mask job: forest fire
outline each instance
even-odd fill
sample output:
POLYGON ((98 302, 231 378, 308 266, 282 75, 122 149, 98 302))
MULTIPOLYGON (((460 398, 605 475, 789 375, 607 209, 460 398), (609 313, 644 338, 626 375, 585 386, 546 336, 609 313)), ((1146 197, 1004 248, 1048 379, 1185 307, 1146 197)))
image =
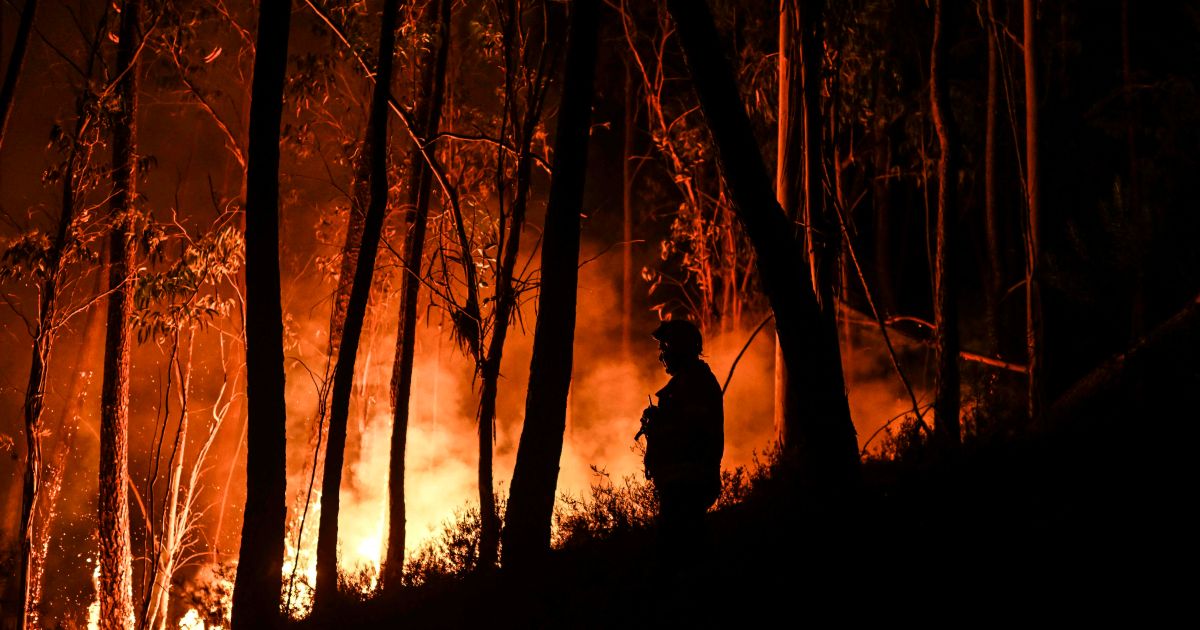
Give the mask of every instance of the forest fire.
POLYGON ((403 619, 459 626, 491 613, 515 626, 579 626, 574 609, 603 605, 622 626, 635 614, 686 626, 672 611, 768 600, 773 588, 739 576, 773 575, 763 558, 818 575, 827 549, 849 550, 828 565, 868 571, 880 531, 910 541, 931 573, 945 568, 928 558, 1034 558, 1052 536, 1002 529, 1015 521, 1071 531, 1094 516, 1094 495, 1123 497, 1128 480, 1087 458, 1120 442, 1136 458, 1143 439, 1112 428, 1195 393, 1200 307, 1200 218, 1186 206, 1200 162, 1200 73, 1174 47, 1200 52, 1200 16, 1190 4, 1062 1, 770 0, 282 0, 23 0, 0 6, 0 125, 0 326, 7 351, 0 372, 0 586, 0 628, 183 629, 366 626, 403 619), (1103 490, 1068 496, 1083 477, 1103 490), (532 605, 507 605, 517 582, 532 605), (680 337, 650 336, 663 322, 680 337))

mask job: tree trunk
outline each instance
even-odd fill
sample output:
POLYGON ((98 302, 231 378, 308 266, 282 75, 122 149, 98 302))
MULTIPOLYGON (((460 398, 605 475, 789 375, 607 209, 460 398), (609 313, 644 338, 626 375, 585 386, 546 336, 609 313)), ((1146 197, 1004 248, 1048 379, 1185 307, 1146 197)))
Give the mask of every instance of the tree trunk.
MULTIPOLYGON (((58 314, 58 293, 64 265, 63 257, 75 218, 76 200, 75 180, 81 146, 78 141, 92 122, 91 114, 85 110, 83 99, 78 99, 72 145, 62 177, 61 208, 59 220, 48 258, 40 295, 37 325, 35 329, 30 371, 23 407, 27 451, 22 486, 20 523, 18 531, 18 591, 22 600, 21 628, 38 627, 37 608, 38 592, 32 588, 30 572, 39 561, 34 548, 35 526, 40 498, 42 466, 41 434, 43 429, 41 422, 49 361, 54 343, 58 314)), ((94 41, 86 74, 91 77, 98 55, 98 47, 94 41)))
POLYGON ((565 429, 567 401, 573 358, 580 237, 580 218, 586 174, 590 115, 596 60, 599 4, 598 0, 574 0, 571 7, 564 85, 555 136, 554 167, 546 213, 541 260, 542 275, 524 424, 520 438, 503 535, 504 564, 519 567, 531 565, 549 551, 551 519, 565 429))
MULTIPOLYGON (((803 76, 800 31, 801 27, 798 0, 780 0, 778 86, 778 108, 776 186, 776 198, 793 228, 798 220, 800 195, 796 186, 804 181, 803 154, 804 143, 803 92, 803 76)), ((781 348, 776 339, 775 350, 774 391, 775 400, 774 414, 777 437, 782 444, 786 439, 787 418, 798 413, 797 401, 789 398, 788 378, 781 348)))
MULTIPOLYGON (((57 295, 63 243, 57 243, 51 252, 52 260, 48 278, 43 284, 38 325, 35 332, 30 372, 23 406, 26 440, 26 455, 23 481, 20 528, 18 535, 18 588, 23 604, 21 628, 38 627, 36 594, 31 587, 31 567, 40 561, 35 552, 35 521, 39 508, 38 504, 41 487, 42 461, 41 441, 43 402, 46 387, 47 371, 54 340, 53 317, 57 309, 57 295)), ((70 224, 72 211, 64 207, 60 221, 60 234, 67 233, 62 227, 70 224)))
POLYGON ((798 0, 796 7, 800 13, 798 17, 799 53, 800 57, 803 134, 803 217, 805 244, 814 291, 823 314, 832 320, 837 309, 833 303, 833 283, 837 252, 837 237, 828 218, 827 197, 824 190, 824 145, 822 136, 821 105, 824 52, 824 30, 825 0, 798 0))
POLYGON ((1024 50, 1026 131, 1025 146, 1026 152, 1027 220, 1025 236, 1026 343, 1028 378, 1027 401, 1027 413, 1030 420, 1035 420, 1040 415, 1043 393, 1043 375, 1041 339, 1042 334, 1039 256, 1039 181, 1037 140, 1038 136, 1038 123, 1034 0, 1024 0, 1023 22, 1024 50))
POLYGON ((528 142, 535 130, 536 114, 529 113, 522 137, 526 140, 518 157, 517 172, 517 194, 512 207, 513 212, 509 229, 509 236, 504 242, 502 262, 496 284, 496 305, 494 313, 493 333, 481 371, 481 394, 478 418, 480 430, 479 437, 480 459, 478 480, 481 500, 481 528, 478 566, 482 568, 494 567, 500 540, 500 525, 494 496, 492 474, 493 464, 492 451, 498 382, 508 327, 517 306, 518 296, 513 284, 528 199, 532 163, 528 142))
POLYGON ((101 628, 126 628, 133 624, 132 585, 128 490, 129 373, 131 344, 132 287, 135 270, 134 206, 136 199, 137 162, 136 125, 138 81, 137 51, 140 34, 140 0, 127 0, 122 6, 116 68, 123 73, 117 87, 118 108, 113 123, 113 195, 110 207, 113 231, 110 246, 109 290, 100 421, 99 504, 99 591, 101 628))
POLYGON ((194 331, 188 330, 186 363, 179 355, 180 347, 179 331, 172 340, 174 348, 173 357, 169 369, 174 370, 179 382, 179 418, 171 453, 168 483, 164 496, 162 530, 155 544, 155 561, 148 595, 142 617, 144 627, 165 630, 169 609, 169 597, 172 578, 177 566, 184 536, 188 525, 190 506, 186 499, 181 501, 181 496, 189 419, 189 398, 191 381, 194 340, 194 331))
POLYGON ((949 90, 942 66, 947 54, 947 17, 944 0, 935 0, 932 51, 930 61, 930 86, 932 118, 939 143, 936 234, 934 269, 934 322, 936 367, 935 388, 935 432, 943 446, 956 447, 960 440, 959 399, 959 372, 957 360, 959 351, 957 306, 954 278, 953 249, 956 243, 954 196, 958 168, 956 127, 950 108, 949 90))
POLYGON ((286 519, 286 410, 278 231, 280 132, 291 7, 291 0, 261 0, 251 98, 246 187, 246 323, 247 401, 247 488, 232 612, 232 628, 273 628, 279 623, 286 519))
MULTIPOLYGON (((393 421, 389 467, 389 517, 388 542, 382 577, 383 589, 399 587, 402 583, 406 543, 405 538, 406 515, 404 491, 406 438, 409 421, 417 308, 426 229, 432 192, 432 172, 425 163, 419 149, 414 148, 410 155, 409 201, 413 208, 407 219, 409 224, 405 246, 405 263, 401 292, 401 310, 391 386, 393 421)), ((438 131, 443 107, 450 39, 450 0, 429 0, 425 23, 438 25, 438 45, 435 60, 421 60, 422 75, 418 105, 418 119, 424 127, 417 131, 427 137, 438 131)))
MULTIPOLYGON (((88 310, 80 336, 81 342, 67 387, 66 404, 54 428, 47 431, 47 435, 57 435, 59 442, 45 470, 46 478, 39 488, 39 522, 33 527, 32 546, 28 577, 28 606, 32 611, 32 615, 27 621, 29 627, 40 627, 38 607, 43 593, 46 561, 58 499, 62 488, 62 480, 73 452, 80 422, 80 413, 85 403, 87 385, 90 381, 97 340, 103 339, 102 321, 99 304, 95 304, 88 310)), ((100 295, 105 279, 97 272, 93 294, 100 295)))
MULTIPOLYGON (((328 355, 331 360, 335 360, 340 349, 355 271, 357 267, 369 200, 370 162, 368 156, 364 155, 366 146, 354 159, 354 177, 350 188, 351 192, 350 207, 347 219, 347 228, 343 243, 337 287, 334 295, 329 327, 329 346, 328 355)), ((364 144, 369 146, 369 140, 364 139, 364 144)))
POLYGON ((987 39, 987 86, 986 90, 984 176, 985 196, 985 235, 988 265, 986 272, 985 299, 986 353, 993 357, 998 356, 1000 348, 999 303, 1003 290, 1003 272, 1000 249, 996 191, 996 139, 998 111, 999 52, 995 24, 994 1, 986 0, 985 35, 987 39))
POLYGON ((835 328, 829 327, 813 292, 805 259, 784 212, 774 196, 770 179, 760 154, 729 63, 714 42, 721 41, 706 3, 689 0, 668 0, 668 8, 675 21, 693 82, 717 148, 722 171, 740 218, 755 249, 760 280, 775 315, 777 333, 789 375, 788 384, 797 400, 805 402, 810 413, 796 418, 785 447, 791 450, 805 480, 816 488, 833 488, 857 482, 859 471, 859 456, 843 380, 835 328))
MULTIPOLYGON (((518 294, 514 286, 514 281, 529 199, 532 161, 531 147, 544 102, 546 75, 540 68, 525 89, 524 110, 518 123, 519 104, 517 100, 520 87, 516 82, 518 63, 527 50, 518 37, 520 3, 508 2, 509 17, 503 37, 505 58, 504 113, 506 123, 502 124, 501 137, 509 122, 514 126, 513 142, 516 151, 515 192, 507 217, 502 206, 498 231, 500 265, 495 277, 495 307, 492 314, 492 335, 479 366, 481 389, 478 413, 479 447, 478 484, 481 520, 477 569, 485 571, 495 567, 501 538, 501 523, 493 484, 493 445, 498 383, 507 331, 518 305, 518 294)), ((503 170, 497 170, 497 190, 504 188, 503 170)), ((497 165, 502 169, 505 163, 504 150, 498 149, 497 165)), ((544 29, 540 34, 544 47, 547 40, 544 29)))
POLYGON ((337 556, 338 518, 340 510, 340 487, 355 364, 374 272, 376 256, 388 199, 387 160, 387 120, 399 0, 386 0, 383 8, 378 59, 367 133, 370 164, 370 200, 351 292, 334 375, 327 447, 324 463, 317 555, 317 580, 313 610, 320 612, 327 611, 337 595, 337 556))
POLYGON ((16 88, 22 70, 30 34, 33 29, 37 8, 38 0, 26 0, 22 10, 14 44, 9 60, 3 83, 0 87, 0 149, 3 145, 3 142, 15 99, 16 88))

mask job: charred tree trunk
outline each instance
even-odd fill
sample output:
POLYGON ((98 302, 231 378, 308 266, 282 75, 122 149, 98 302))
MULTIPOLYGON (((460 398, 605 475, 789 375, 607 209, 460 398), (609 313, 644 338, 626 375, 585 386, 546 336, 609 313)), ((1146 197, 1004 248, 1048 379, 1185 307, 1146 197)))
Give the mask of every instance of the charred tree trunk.
MULTIPOLYGON (((409 224, 405 245, 405 264, 401 290, 401 309, 391 388, 393 419, 389 468, 389 524, 386 557, 383 564, 382 585, 387 590, 402 584, 406 542, 405 537, 406 516, 405 499, 405 454, 414 360, 416 319, 426 230, 432 191, 432 172, 425 163, 419 149, 413 148, 410 159, 412 165, 409 180, 409 199, 412 209, 406 219, 409 224)), ((450 39, 450 0, 428 0, 426 24, 438 24, 437 54, 432 63, 428 58, 421 61, 422 74, 418 107, 418 121, 424 126, 417 131, 427 137, 438 132, 443 107, 450 39)))
POLYGON ((388 199, 387 160, 387 120, 399 0, 386 0, 383 9, 378 59, 367 133, 370 165, 370 199, 343 331, 334 376, 327 448, 324 463, 317 555, 317 581, 313 608, 318 611, 328 610, 337 594, 337 546, 341 480, 354 369, 374 272, 376 256, 388 199))
MULTIPOLYGON (((795 225, 799 219, 800 193, 796 186, 804 182, 803 154, 804 146, 803 74, 800 31, 801 27, 798 0, 781 0, 779 30, 779 71, 776 182, 776 197, 795 234, 795 225)), ((774 414, 777 437, 782 444, 786 439, 787 418, 798 414, 797 401, 789 397, 788 376, 781 346, 776 339, 774 380, 775 394, 774 414)))
POLYGON ((503 534, 504 565, 523 567, 534 563, 549 551, 551 519, 562 449, 573 358, 580 237, 580 218, 586 174, 590 115, 596 60, 599 1, 577 0, 570 5, 570 24, 563 93, 556 130, 554 171, 547 207, 541 261, 542 276, 524 425, 521 434, 503 534))
POLYGON ((775 315, 777 333, 789 375, 788 385, 796 399, 804 403, 809 413, 797 418, 785 446, 800 465, 802 477, 814 488, 834 488, 856 483, 859 473, 859 455, 842 376, 836 330, 822 312, 813 293, 803 252, 792 234, 792 228, 773 194, 770 178, 761 157, 731 69, 720 48, 714 45, 720 37, 706 3, 687 0, 668 0, 668 8, 675 21, 693 82, 717 148, 722 171, 740 218, 755 249, 760 280, 775 315))
POLYGON ((136 125, 138 81, 137 51, 140 34, 140 0, 127 0, 122 6, 117 66, 122 75, 117 86, 117 110, 113 125, 113 193, 110 209, 112 220, 110 251, 109 284, 100 427, 99 498, 99 593, 101 628, 126 628, 133 624, 132 583, 128 491, 128 446, 130 339, 133 301, 132 288, 135 265, 134 205, 136 201, 137 162, 136 125))
POLYGON ((943 66, 947 50, 947 13, 943 0, 935 0, 932 51, 930 65, 931 112, 939 144, 937 206, 934 271, 934 320, 936 367, 935 390, 935 432, 943 446, 956 447, 960 440, 959 403, 959 372, 957 360, 959 352, 958 325, 953 257, 956 229, 954 200, 958 167, 957 133, 950 107, 950 96, 943 66))
POLYGON ((232 628, 273 628, 279 623, 286 519, 286 410, 278 231, 280 134, 291 8, 291 0, 261 0, 251 97, 246 189, 246 246, 247 490, 232 611, 232 628))
POLYGON ((1024 62, 1026 131, 1025 145, 1026 153, 1026 190, 1028 210, 1025 233, 1026 348, 1027 354, 1028 385, 1027 394, 1027 413, 1030 420, 1035 420, 1040 414, 1043 395, 1043 374, 1041 338, 1042 333, 1040 284, 1039 211, 1038 128, 1035 25, 1034 0, 1024 0, 1023 11, 1024 62))
POLYGON ((25 59, 30 33, 32 32, 37 10, 38 0, 26 0, 22 10, 14 44, 9 60, 3 83, 0 87, 0 149, 3 145, 3 142, 15 99, 15 93, 25 59))
POLYGON ((985 235, 988 265, 986 272, 985 299, 986 353, 993 357, 998 356, 1000 344, 999 303, 1003 290, 1003 270, 1001 260, 996 190, 996 140, 998 111, 999 52, 995 26, 994 0, 986 0, 985 33, 987 40, 987 79, 985 115, 984 192, 985 214, 985 235))

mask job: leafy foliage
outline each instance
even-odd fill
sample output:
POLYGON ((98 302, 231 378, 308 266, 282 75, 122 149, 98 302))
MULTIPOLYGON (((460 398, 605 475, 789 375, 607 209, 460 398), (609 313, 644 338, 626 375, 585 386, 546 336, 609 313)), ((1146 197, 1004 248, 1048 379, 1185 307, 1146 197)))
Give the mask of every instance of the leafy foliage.
POLYGON ((231 226, 207 234, 199 240, 185 243, 178 259, 166 270, 159 272, 142 271, 137 278, 137 285, 134 295, 134 322, 140 343, 168 336, 190 326, 203 326, 215 319, 228 315, 234 303, 234 298, 221 298, 215 289, 224 282, 233 280, 244 263, 245 257, 243 236, 231 226))

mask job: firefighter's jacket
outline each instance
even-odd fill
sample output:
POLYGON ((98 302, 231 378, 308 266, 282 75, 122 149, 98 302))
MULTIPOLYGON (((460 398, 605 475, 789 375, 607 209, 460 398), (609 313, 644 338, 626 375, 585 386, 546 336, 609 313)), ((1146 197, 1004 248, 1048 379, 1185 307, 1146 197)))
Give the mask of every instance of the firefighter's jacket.
POLYGON ((676 482, 697 482, 720 489, 720 464, 723 453, 723 398, 720 385, 706 362, 697 358, 674 375, 664 387, 657 392, 658 406, 650 410, 646 433, 647 443, 645 462, 647 476, 660 486, 676 482))

